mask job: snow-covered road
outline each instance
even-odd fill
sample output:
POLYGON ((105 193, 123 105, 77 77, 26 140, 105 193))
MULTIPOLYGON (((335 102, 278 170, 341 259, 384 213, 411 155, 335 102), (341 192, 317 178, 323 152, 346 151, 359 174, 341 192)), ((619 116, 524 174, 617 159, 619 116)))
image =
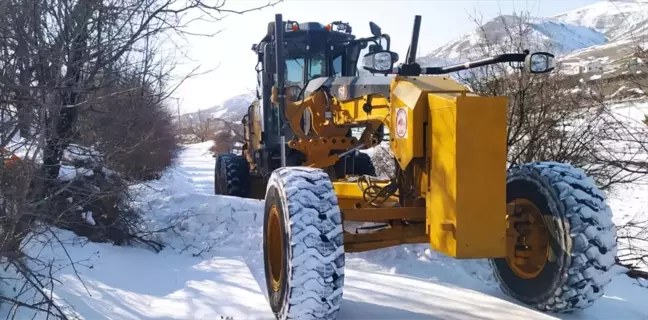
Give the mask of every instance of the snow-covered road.
MULTIPOLYGON (((139 189, 138 204, 147 210, 152 227, 163 227, 175 222, 180 225, 176 233, 169 232, 163 236, 172 246, 157 254, 146 249, 91 243, 82 247, 70 245, 66 249, 74 261, 86 260, 76 266, 82 281, 77 278, 61 248, 41 248, 36 244, 29 251, 39 251, 42 257, 58 257, 62 269, 57 273, 62 282, 54 290, 57 298, 65 300, 80 318, 89 320, 112 319, 273 319, 265 296, 264 275, 261 252, 263 202, 213 195, 213 159, 208 152, 209 143, 190 145, 183 153, 179 165, 169 171, 159 180, 139 189)), ((338 319, 648 319, 648 287, 642 287, 625 276, 616 276, 603 298, 585 312, 566 315, 557 315, 542 313, 521 305, 499 291, 484 261, 457 261, 431 251, 427 245, 409 245, 356 254, 348 254, 344 298, 338 319)), ((72 239, 71 233, 61 232, 61 237, 72 239)), ((22 312, 21 319, 32 315, 28 312, 22 312)))

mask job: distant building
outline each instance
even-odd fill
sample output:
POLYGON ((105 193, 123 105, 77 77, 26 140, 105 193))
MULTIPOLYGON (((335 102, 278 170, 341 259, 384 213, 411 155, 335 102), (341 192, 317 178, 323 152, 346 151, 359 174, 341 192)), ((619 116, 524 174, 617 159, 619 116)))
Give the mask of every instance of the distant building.
POLYGON ((602 72, 604 71, 604 67, 602 63, 599 61, 590 61, 586 66, 586 72, 589 73, 595 73, 602 72))
POLYGON ((577 65, 572 68, 572 74, 581 74, 585 72, 585 66, 579 65, 577 65))

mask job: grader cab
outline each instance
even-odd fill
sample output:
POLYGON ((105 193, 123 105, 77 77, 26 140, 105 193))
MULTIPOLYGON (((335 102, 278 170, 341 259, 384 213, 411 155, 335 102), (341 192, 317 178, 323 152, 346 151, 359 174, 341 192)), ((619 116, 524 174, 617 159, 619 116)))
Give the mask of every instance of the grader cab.
POLYGON ((488 259, 503 291, 520 301, 545 311, 569 311, 588 307, 603 294, 616 255, 615 228, 604 195, 584 172, 567 164, 548 161, 523 164, 507 169, 507 97, 480 97, 444 74, 496 63, 517 62, 523 66, 521 72, 542 73, 553 70, 553 55, 543 52, 506 54, 450 67, 422 67, 415 62, 421 19, 416 15, 410 46, 404 64, 394 67, 399 58, 390 48, 390 37, 370 22, 371 38, 355 38, 348 23, 337 22, 327 25, 284 21, 279 13, 261 42, 252 47, 259 58, 258 99, 243 120, 246 141, 241 155, 219 154, 216 160, 216 193, 265 199, 264 244, 265 273, 270 305, 278 320, 305 316, 321 319, 335 319, 343 297, 345 254, 405 244, 427 243, 435 250, 458 259, 488 259), (386 136, 394 157, 395 175, 387 178, 376 178, 370 158, 360 151, 380 145, 386 136), (379 226, 360 234, 349 227, 351 223, 372 222, 379 226), (362 57, 363 69, 380 76, 362 76, 357 68, 361 51, 368 47, 370 51, 362 57))

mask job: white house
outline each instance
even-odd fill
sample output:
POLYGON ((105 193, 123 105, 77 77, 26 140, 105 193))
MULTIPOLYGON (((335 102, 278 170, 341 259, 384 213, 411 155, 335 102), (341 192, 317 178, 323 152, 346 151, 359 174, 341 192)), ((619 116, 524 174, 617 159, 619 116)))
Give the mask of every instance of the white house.
POLYGON ((586 66, 586 72, 589 73, 593 73, 602 72, 604 71, 604 67, 601 61, 596 60, 589 62, 586 66))

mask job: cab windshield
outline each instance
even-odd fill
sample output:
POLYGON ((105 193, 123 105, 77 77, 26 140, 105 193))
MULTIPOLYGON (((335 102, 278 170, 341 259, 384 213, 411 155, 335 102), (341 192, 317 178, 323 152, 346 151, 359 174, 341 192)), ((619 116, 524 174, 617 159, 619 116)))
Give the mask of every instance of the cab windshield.
MULTIPOLYGON (((286 85, 289 86, 294 85, 303 86, 308 81, 318 77, 326 76, 326 64, 327 62, 325 56, 315 56, 317 57, 305 58, 288 58, 286 61, 286 85)), ((333 62, 333 71, 331 76, 338 76, 342 74, 342 56, 338 56, 333 62)))

